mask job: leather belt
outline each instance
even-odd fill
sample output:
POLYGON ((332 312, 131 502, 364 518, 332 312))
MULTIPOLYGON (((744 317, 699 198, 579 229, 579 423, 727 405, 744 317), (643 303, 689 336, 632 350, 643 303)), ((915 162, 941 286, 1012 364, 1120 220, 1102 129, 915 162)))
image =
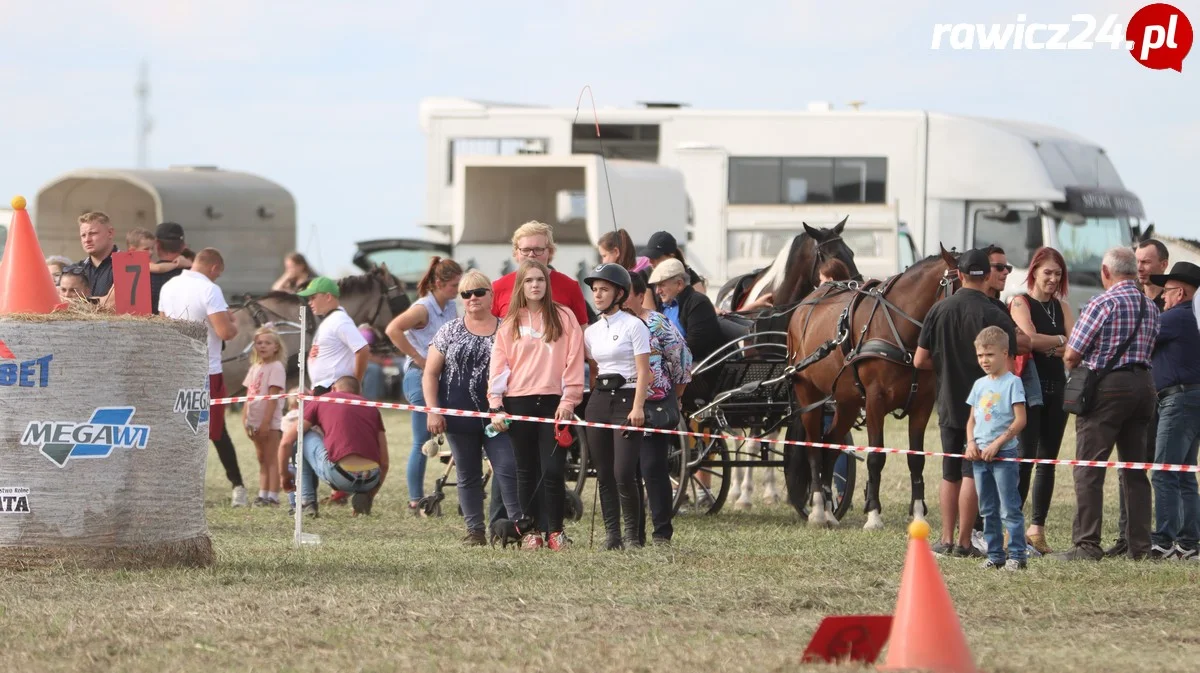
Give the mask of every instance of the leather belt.
POLYGON ((1141 362, 1136 362, 1120 366, 1113 369, 1114 372, 1121 371, 1142 371, 1149 370, 1149 365, 1141 362))
POLYGON ((1158 398, 1160 401, 1176 394, 1200 390, 1200 384, 1179 384, 1181 385, 1170 386, 1158 391, 1158 398))
POLYGON ((354 482, 368 482, 375 478, 379 475, 379 468, 371 468, 373 469, 357 472, 349 472, 345 470, 339 465, 334 462, 333 467, 338 473, 348 480, 354 482))

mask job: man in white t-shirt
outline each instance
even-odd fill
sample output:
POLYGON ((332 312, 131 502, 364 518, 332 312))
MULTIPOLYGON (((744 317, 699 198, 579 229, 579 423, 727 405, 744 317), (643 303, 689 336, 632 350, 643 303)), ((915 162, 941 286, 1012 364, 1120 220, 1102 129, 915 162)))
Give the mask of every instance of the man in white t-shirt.
POLYGON ((324 276, 317 276, 297 295, 308 299, 308 303, 314 314, 323 318, 316 331, 307 361, 307 372, 314 395, 321 395, 329 391, 336 380, 344 376, 353 376, 361 383, 366 371, 369 358, 368 345, 353 320, 339 304, 340 290, 336 281, 324 276))
MULTIPOLYGON (((210 400, 225 397, 226 391, 223 380, 222 361, 223 342, 237 337, 237 330, 222 292, 214 282, 224 271, 224 262, 219 250, 207 248, 198 252, 190 270, 186 270, 163 285, 159 302, 160 315, 170 318, 204 323, 207 328, 209 391, 210 400)), ((228 478, 233 486, 232 506, 246 506, 246 494, 232 441, 225 427, 224 406, 209 406, 209 437, 213 441, 228 478)))

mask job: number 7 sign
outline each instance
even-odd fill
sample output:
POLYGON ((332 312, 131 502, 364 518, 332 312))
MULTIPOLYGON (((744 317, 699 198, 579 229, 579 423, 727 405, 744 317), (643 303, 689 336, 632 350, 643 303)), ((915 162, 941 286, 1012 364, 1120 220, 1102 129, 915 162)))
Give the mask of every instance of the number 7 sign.
POLYGON ((150 275, 149 268, 150 259, 147 251, 123 251, 112 254, 113 285, 116 313, 121 314, 147 315, 151 313, 150 275))

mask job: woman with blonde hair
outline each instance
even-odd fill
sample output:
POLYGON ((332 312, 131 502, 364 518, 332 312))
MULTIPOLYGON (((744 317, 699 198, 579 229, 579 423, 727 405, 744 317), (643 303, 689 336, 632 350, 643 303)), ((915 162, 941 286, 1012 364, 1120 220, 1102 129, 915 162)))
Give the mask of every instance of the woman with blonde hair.
MULTIPOLYGON (((457 307, 453 300, 459 289, 459 283, 463 273, 459 264, 453 260, 434 256, 426 273, 418 285, 419 298, 403 313, 392 320, 384 331, 397 349, 406 356, 402 386, 405 398, 411 406, 427 406, 422 382, 428 348, 433 338, 441 327, 457 318, 457 307)), ((423 510, 417 505, 424 495, 424 481, 427 459, 421 448, 430 437, 426 414, 414 411, 411 415, 412 445, 406 468, 410 511, 417 516, 423 516, 423 510)))
POLYGON ((497 331, 491 356, 488 392, 489 412, 498 415, 491 424, 496 431, 509 430, 516 460, 519 502, 526 517, 538 523, 544 502, 547 539, 543 540, 542 531, 532 530, 522 538, 522 549, 535 550, 545 545, 554 550, 564 550, 570 544, 563 531, 565 501, 565 449, 556 439, 556 423, 515 421, 509 426, 505 417, 507 413, 561 421, 573 419, 575 407, 582 401, 583 381, 583 332, 569 309, 554 302, 549 280, 551 272, 543 263, 527 259, 519 265, 507 314, 497 331))
MULTIPOLYGON (((423 378, 424 399, 439 408, 482 412, 488 410, 487 391, 491 355, 500 320, 491 314, 492 298, 491 281, 479 270, 469 270, 459 282, 459 294, 465 305, 465 316, 441 326, 429 346, 423 378)), ((426 426, 431 434, 445 433, 455 462, 457 489, 467 532, 462 542, 466 546, 482 546, 486 544, 482 479, 484 454, 490 463, 506 510, 514 521, 523 518, 518 496, 516 465, 509 433, 497 433, 489 437, 485 430, 489 423, 486 419, 429 413, 426 426)))

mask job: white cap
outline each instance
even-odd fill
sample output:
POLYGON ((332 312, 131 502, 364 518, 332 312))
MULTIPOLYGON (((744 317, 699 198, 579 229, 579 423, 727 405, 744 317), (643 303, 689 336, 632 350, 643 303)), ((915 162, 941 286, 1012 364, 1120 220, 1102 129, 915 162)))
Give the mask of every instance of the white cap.
POLYGON ((649 284, 656 284, 662 281, 686 274, 686 270, 682 262, 675 258, 669 258, 658 264, 654 269, 649 278, 649 284))

